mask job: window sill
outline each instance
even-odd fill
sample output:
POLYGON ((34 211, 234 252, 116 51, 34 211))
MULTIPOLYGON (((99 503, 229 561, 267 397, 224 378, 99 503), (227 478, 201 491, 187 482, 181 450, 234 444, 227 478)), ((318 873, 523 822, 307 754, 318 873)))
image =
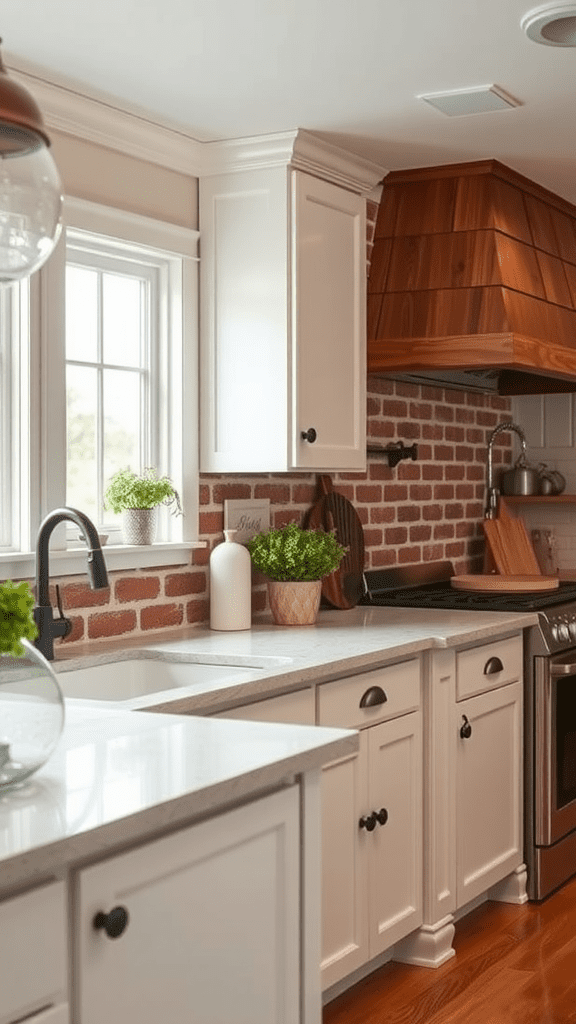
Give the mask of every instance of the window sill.
MULTIPOLYGON (((147 546, 136 546, 114 545, 104 547, 103 551, 107 569, 111 571, 141 568, 155 568, 189 564, 191 550, 206 547, 206 542, 202 541, 162 543, 147 546)), ((83 546, 66 550, 58 549, 49 549, 50 576, 78 575, 86 573, 86 550, 83 546)), ((35 577, 35 554, 31 552, 14 553, 0 553, 0 579, 26 579, 35 577)))

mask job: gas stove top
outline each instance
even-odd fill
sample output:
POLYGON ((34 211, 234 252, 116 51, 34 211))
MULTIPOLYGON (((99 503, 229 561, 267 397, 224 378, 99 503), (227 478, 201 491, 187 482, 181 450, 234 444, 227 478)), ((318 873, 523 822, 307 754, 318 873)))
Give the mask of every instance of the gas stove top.
POLYGON ((382 570, 370 570, 365 573, 366 592, 360 603, 369 605, 426 608, 500 611, 537 611, 576 601, 576 582, 560 583, 559 589, 526 593, 479 592, 455 590, 450 583, 450 578, 455 575, 452 563, 442 562, 382 570))

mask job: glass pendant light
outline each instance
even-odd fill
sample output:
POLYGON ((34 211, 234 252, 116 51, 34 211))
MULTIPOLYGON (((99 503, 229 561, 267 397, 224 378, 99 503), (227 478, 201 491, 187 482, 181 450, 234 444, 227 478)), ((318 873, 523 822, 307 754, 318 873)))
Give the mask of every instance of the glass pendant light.
POLYGON ((48 259, 58 240, 62 207, 62 192, 60 178, 50 150, 50 143, 39 108, 29 92, 8 76, 0 54, 0 282, 11 282, 28 276, 36 270, 48 259))

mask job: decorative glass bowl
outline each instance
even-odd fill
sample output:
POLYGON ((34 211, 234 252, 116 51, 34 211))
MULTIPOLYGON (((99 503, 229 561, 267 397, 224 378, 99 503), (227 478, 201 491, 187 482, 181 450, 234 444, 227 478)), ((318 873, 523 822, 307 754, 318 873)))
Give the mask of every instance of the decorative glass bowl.
POLYGON ((26 655, 20 658, 0 653, 0 792, 5 788, 22 782, 44 765, 55 748, 64 726, 64 698, 55 674, 48 661, 28 640, 22 640, 26 655))

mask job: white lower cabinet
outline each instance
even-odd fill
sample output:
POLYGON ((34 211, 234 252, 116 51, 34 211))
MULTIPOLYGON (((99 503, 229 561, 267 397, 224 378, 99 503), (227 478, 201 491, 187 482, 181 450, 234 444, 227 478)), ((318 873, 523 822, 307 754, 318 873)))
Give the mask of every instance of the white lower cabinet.
POLYGON ((65 885, 61 882, 54 882, 0 902, 0 1024, 8 1024, 25 1019, 32 1024, 68 1024, 69 1018, 67 998, 68 971, 67 926, 67 906, 65 885))
POLYGON ((75 890, 74 1024, 136 1021, 140 1024, 231 1024, 300 1024, 300 839, 298 786, 292 787, 79 871, 75 890))
POLYGON ((420 707, 420 668, 418 660, 413 660, 319 687, 319 724, 363 725, 358 755, 331 763, 322 771, 322 906, 323 928, 322 957, 322 988, 328 988, 393 945, 422 923, 422 723, 420 707))
POLYGON ((323 927, 322 960, 322 987, 327 988, 381 953, 419 926, 422 920, 422 840, 421 807, 422 749, 421 714, 417 712, 371 727, 362 733, 359 752, 357 756, 331 763, 322 771, 322 905, 323 927))
POLYGON ((517 682, 459 702, 456 707, 457 754, 456 761, 457 841, 457 865, 456 894, 457 906, 462 906, 486 890, 516 868, 522 859, 522 814, 521 805, 522 783, 522 684, 517 682))

